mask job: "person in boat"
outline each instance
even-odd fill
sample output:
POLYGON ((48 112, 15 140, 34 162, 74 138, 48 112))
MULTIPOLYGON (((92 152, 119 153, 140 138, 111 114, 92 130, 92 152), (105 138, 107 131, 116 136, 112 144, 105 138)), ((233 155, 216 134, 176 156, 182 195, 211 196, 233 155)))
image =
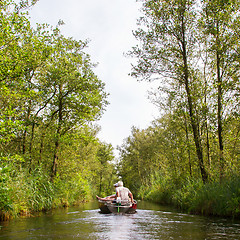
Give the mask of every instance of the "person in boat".
POLYGON ((105 201, 109 201, 116 202, 117 198, 120 198, 123 203, 126 202, 126 203, 130 201, 132 202, 130 203, 134 203, 133 195, 129 189, 125 187, 123 187, 123 182, 121 181, 117 181, 119 182, 114 184, 114 185, 116 192, 116 194, 109 196, 108 196, 104 198, 98 197, 96 194, 97 199, 100 200, 105 201))
POLYGON ((129 202, 130 199, 131 203, 134 203, 133 195, 129 189, 123 186, 123 182, 122 181, 118 181, 116 191, 116 198, 120 197, 120 198, 123 203, 126 202, 126 203, 129 202))

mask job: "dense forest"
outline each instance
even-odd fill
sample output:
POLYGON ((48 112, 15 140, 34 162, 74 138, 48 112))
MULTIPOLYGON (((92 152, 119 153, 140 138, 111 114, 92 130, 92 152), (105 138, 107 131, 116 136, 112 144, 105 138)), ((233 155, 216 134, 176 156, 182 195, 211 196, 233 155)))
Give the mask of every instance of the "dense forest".
POLYGON ((1 219, 6 219, 13 215, 26 214, 36 211, 46 210, 59 206, 66 206, 90 199, 97 193, 105 194, 112 191, 112 186, 114 177, 113 152, 113 147, 109 144, 100 141, 97 137, 100 128, 95 124, 95 120, 99 119, 103 113, 108 103, 104 84, 94 73, 94 65, 91 61, 90 56, 84 52, 88 42, 64 37, 60 32, 61 21, 55 29, 47 24, 38 24, 35 29, 31 26, 28 13, 29 9, 37 1, 22 1, 18 4, 10 0, 0 2, 1 17, 0 32, 0 110, 0 213, 1 219))
POLYGON ((39 24, 34 29, 31 25, 28 14, 29 8, 37 2, 24 0, 18 4, 10 0, 3 0, 0 4, 1 15, 0 35, 0 215, 2 220, 7 219, 11 216, 47 210, 59 206, 67 206, 89 200, 97 193, 103 196, 112 192, 113 183, 120 177, 133 193, 135 198, 149 200, 164 204, 170 204, 192 213, 240 217, 240 100, 240 83, 239 79, 240 53, 240 2, 235 0, 142 0, 141 16, 138 22, 138 29, 133 32, 139 43, 129 51, 128 55, 138 60, 132 67, 131 75, 140 81, 157 81, 159 87, 148 94, 152 102, 159 107, 160 117, 154 120, 148 128, 142 129, 133 126, 130 134, 118 148, 120 155, 116 162, 111 144, 99 141, 97 135, 101 128, 95 123, 103 114, 108 104, 104 83, 94 73, 95 65, 85 51, 89 42, 66 37, 61 34, 61 20, 55 28, 45 24, 39 24))
POLYGON ((120 148, 121 156, 119 163, 120 172, 128 186, 141 198, 171 204, 191 212, 217 215, 240 216, 240 115, 240 83, 239 79, 240 53, 240 2, 233 0, 143 0, 142 15, 138 22, 138 29, 133 33, 140 44, 132 48, 128 55, 137 59, 137 63, 133 65, 131 75, 135 77, 140 81, 158 81, 160 87, 150 93, 150 100, 160 108, 161 117, 155 120, 148 128, 143 130, 133 127, 131 135, 127 138, 120 148))

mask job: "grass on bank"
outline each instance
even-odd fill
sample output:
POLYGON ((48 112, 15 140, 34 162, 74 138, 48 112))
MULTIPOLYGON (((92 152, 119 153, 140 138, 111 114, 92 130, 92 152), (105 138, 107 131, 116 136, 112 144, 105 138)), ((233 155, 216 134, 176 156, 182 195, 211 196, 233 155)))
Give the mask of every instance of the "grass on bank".
MULTIPOLYGON (((64 207, 92 199, 93 194, 93 190, 86 179, 83 179, 80 174, 75 174, 70 178, 58 176, 52 182, 46 173, 40 167, 31 173, 21 168, 11 167, 11 165, 6 166, 2 165, 0 169, 0 221, 7 220, 12 217, 20 215, 31 215, 31 213, 45 211, 58 207, 64 207)), ((227 179, 220 184, 217 182, 211 182, 203 184, 201 180, 188 180, 183 183, 180 181, 173 181, 169 178, 160 177, 150 186, 141 186, 138 193, 138 197, 145 200, 149 200, 158 203, 171 205, 179 208, 189 213, 218 216, 232 217, 240 219, 240 178, 237 176, 232 176, 231 179, 227 179)))
POLYGON ((50 179, 41 169, 37 169, 29 174, 29 173, 21 169, 16 171, 8 167, 4 167, 0 169, 0 221, 5 221, 13 217, 21 215, 30 215, 37 212, 46 211, 58 207, 64 207, 91 199, 92 194, 91 192, 91 188, 86 180, 82 179, 80 175, 75 175, 74 179, 62 179, 59 175, 52 182, 50 179))
POLYGON ((211 182, 203 184, 201 180, 189 180, 180 186, 175 185, 170 180, 162 179, 155 184, 150 187, 141 187, 140 194, 141 198, 163 204, 167 204, 172 205, 180 209, 189 213, 206 215, 210 216, 218 216, 231 217, 240 219, 240 178, 236 176, 228 180, 226 180, 220 184, 219 182, 211 182))

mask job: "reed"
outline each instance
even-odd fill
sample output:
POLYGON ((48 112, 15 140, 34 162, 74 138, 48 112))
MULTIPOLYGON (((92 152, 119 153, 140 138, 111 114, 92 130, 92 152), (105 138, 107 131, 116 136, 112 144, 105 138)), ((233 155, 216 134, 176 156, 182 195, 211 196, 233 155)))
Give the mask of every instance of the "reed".
POLYGON ((0 190, 0 220, 3 221, 9 220, 10 218, 22 215, 26 216, 30 216, 38 212, 47 211, 53 208, 60 207, 67 207, 70 205, 88 200, 91 196, 91 188, 86 180, 85 180, 80 177, 76 177, 68 179, 62 179, 58 176, 52 181, 48 175, 40 168, 36 169, 29 174, 26 170, 22 169, 17 172, 11 167, 7 169, 1 169, 0 190))
POLYGON ((177 185, 170 181, 165 182, 163 181, 158 183, 151 187, 142 188, 141 191, 145 195, 141 198, 148 200, 153 201, 158 203, 171 205, 189 213, 205 215, 212 216, 220 216, 236 218, 240 219, 240 178, 237 176, 232 176, 231 179, 226 179, 222 183, 216 182, 210 182, 203 184, 201 180, 188 180, 184 182, 181 186, 177 185))

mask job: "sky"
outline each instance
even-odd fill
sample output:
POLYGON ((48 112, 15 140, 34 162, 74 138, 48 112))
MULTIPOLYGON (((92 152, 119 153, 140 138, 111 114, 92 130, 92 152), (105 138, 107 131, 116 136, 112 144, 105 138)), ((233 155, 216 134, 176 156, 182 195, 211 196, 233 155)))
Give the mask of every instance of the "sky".
POLYGON ((134 78, 128 75, 131 71, 131 65, 135 60, 124 56, 137 42, 132 33, 137 27, 137 20, 141 15, 140 10, 141 4, 135 0, 41 0, 30 10, 30 15, 32 23, 47 23, 55 27, 59 20, 63 20, 65 24, 61 28, 62 34, 66 37, 72 37, 77 40, 85 40, 89 38, 90 42, 85 52, 89 53, 93 62, 98 64, 94 71, 99 78, 106 84, 105 89, 110 95, 107 100, 111 103, 107 107, 100 121, 96 122, 101 126, 101 130, 98 135, 99 139, 104 142, 112 144, 114 148, 122 145, 124 139, 131 135, 131 131, 132 125, 141 129, 147 128, 158 115, 158 109, 152 104, 148 98, 148 90, 155 88, 150 83, 144 82, 139 82, 134 78))

